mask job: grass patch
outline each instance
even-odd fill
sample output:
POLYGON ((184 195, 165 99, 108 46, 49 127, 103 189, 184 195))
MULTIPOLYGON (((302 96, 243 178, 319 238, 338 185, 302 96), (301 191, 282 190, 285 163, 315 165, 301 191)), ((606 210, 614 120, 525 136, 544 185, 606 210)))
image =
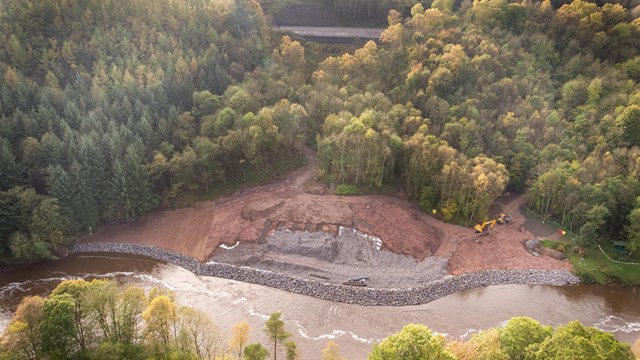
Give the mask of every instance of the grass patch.
MULTIPOLYGON (((590 283, 595 283, 605 285, 619 285, 628 286, 640 284, 640 265, 623 264, 610 261, 598 248, 594 249, 585 249, 583 258, 573 251, 569 251, 565 252, 574 267, 574 273, 584 281, 590 283)), ((640 262, 640 259, 629 259, 628 262, 640 262)), ((612 254, 608 255, 613 258, 612 254)))
POLYGON ((336 187, 336 194, 341 195, 357 195, 360 193, 358 188, 356 185, 348 184, 341 184, 336 187))
POLYGON ((565 252, 567 245, 566 243, 558 241, 550 240, 543 240, 542 239, 541 244, 543 247, 555 250, 562 252, 565 252))
MULTIPOLYGON (((640 265, 625 264, 612 261, 596 247, 583 249, 583 254, 577 254, 574 240, 577 234, 567 231, 566 241, 561 241, 545 240, 541 241, 542 246, 564 252, 574 268, 573 272, 585 282, 606 285, 613 285, 630 286, 640 284, 640 265)), ((533 210, 527 207, 522 207, 523 213, 530 218, 544 223, 554 227, 560 227, 559 223, 551 219, 545 218, 533 210)), ((636 263, 640 263, 640 257, 626 259, 625 262, 636 263)), ((615 260, 618 255, 610 251, 607 254, 610 258, 615 260)))

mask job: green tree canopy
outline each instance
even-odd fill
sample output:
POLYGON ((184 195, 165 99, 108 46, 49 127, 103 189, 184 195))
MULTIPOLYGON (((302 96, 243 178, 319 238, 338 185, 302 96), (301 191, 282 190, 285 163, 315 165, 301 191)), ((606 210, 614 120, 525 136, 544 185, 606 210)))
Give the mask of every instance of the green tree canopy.
POLYGON ((510 359, 526 359, 526 354, 530 352, 529 348, 534 348, 552 334, 553 330, 550 326, 544 326, 532 319, 527 317, 516 317, 509 320, 505 326, 500 331, 500 342, 502 347, 509 356, 510 359))
POLYGON ((444 348, 445 341, 443 337, 433 335, 430 329, 423 325, 415 324, 410 324, 403 327, 401 331, 386 338, 379 343, 374 345, 373 349, 367 358, 370 360, 404 359, 411 360, 426 359, 441 360, 452 360, 456 358, 444 348))
POLYGON ((630 350, 630 346, 619 342, 610 334, 608 334, 594 328, 586 328, 577 321, 572 321, 565 325, 558 327, 553 335, 543 341, 535 353, 535 358, 543 360, 560 359, 604 359, 611 360, 618 359, 623 360, 625 359, 632 360, 634 357, 630 350))
POLYGON ((243 355, 245 360, 264 360, 268 357, 269 353, 267 349, 259 343, 254 343, 247 345, 244 349, 243 355))

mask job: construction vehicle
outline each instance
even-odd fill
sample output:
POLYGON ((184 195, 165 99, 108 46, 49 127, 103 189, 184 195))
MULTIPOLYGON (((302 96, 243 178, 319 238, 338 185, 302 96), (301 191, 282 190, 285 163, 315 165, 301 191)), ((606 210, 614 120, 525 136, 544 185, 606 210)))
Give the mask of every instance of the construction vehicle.
POLYGON ((476 224, 474 228, 476 233, 478 233, 481 235, 486 234, 493 229, 497 221, 496 219, 492 219, 484 222, 481 224, 476 224))
POLYGON ((510 215, 501 213, 497 216, 496 217, 496 221, 500 224, 507 224, 511 222, 512 218, 512 216, 510 215))
POLYGON ((501 213, 501 214, 495 216, 495 218, 490 220, 484 221, 483 223, 475 225, 474 229, 476 233, 483 235, 487 233, 492 230, 496 223, 502 224, 506 224, 510 223, 512 219, 511 215, 501 213))

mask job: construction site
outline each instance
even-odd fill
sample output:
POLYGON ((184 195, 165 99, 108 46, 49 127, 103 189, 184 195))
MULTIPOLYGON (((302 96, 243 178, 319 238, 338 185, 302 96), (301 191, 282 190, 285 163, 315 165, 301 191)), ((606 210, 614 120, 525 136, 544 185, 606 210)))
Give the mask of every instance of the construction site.
POLYGON ((448 224, 421 210, 416 204, 404 199, 401 193, 396 196, 369 195, 355 196, 336 196, 330 188, 316 179, 318 164, 312 149, 305 149, 307 164, 276 183, 244 190, 227 197, 183 209, 157 212, 133 224, 105 226, 96 233, 82 238, 80 242, 116 242, 152 245, 191 256, 202 262, 212 261, 278 272, 318 281, 377 288, 410 288, 448 276, 489 270, 544 269, 566 270, 572 268, 566 260, 558 260, 545 255, 533 256, 524 245, 527 240, 554 236, 554 229, 526 219, 519 210, 525 200, 524 196, 506 196, 494 205, 500 213, 493 222, 478 224, 481 230, 448 224))

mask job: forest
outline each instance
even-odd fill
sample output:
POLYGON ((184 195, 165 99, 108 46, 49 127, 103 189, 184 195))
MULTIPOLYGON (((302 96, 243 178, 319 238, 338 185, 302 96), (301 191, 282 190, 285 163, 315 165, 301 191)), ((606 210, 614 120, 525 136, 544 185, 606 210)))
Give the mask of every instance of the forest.
MULTIPOLYGON (((7 329, 0 339, 0 359, 14 360, 33 359, 120 359, 229 360, 233 359, 264 360, 271 354, 275 360, 279 352, 282 359, 320 358, 324 360, 345 360, 334 340, 329 340, 321 354, 303 354, 293 341, 280 312, 273 313, 265 322, 263 331, 269 343, 251 342, 250 325, 245 321, 236 324, 231 330, 219 329, 207 314, 185 306, 177 306, 173 292, 154 288, 147 294, 136 286, 121 287, 111 280, 67 280, 59 284, 49 297, 30 296, 24 298, 18 307, 7 329)), ((476 333, 467 341, 447 340, 441 335, 434 334, 427 326, 420 324, 408 324, 400 331, 375 344, 368 356, 368 360, 405 359, 437 359, 441 360, 484 359, 498 360, 519 359, 547 360, 564 359, 584 359, 631 360, 635 358, 628 344, 621 343, 612 335, 574 321, 553 328, 526 317, 514 317, 503 326, 476 333)), ((640 350, 640 342, 636 342, 635 350, 640 350)))
POLYGON ((317 148, 323 181, 375 192, 394 186, 446 221, 469 225, 488 218, 491 202, 505 192, 527 192, 530 208, 574 233, 580 245, 610 244, 615 240, 628 241, 631 253, 640 253, 640 8, 636 2, 614 3, 486 0, 464 1, 330 1, 332 6, 356 18, 367 18, 398 4, 386 14, 388 25, 380 40, 337 55, 324 56, 321 47, 272 31, 259 3, 253 0, 100 1, 0 0, 0 260, 6 264, 61 257, 77 235, 90 232, 103 224, 134 222, 155 209, 183 206, 186 199, 206 198, 224 189, 265 181, 302 164, 301 147, 317 148))

